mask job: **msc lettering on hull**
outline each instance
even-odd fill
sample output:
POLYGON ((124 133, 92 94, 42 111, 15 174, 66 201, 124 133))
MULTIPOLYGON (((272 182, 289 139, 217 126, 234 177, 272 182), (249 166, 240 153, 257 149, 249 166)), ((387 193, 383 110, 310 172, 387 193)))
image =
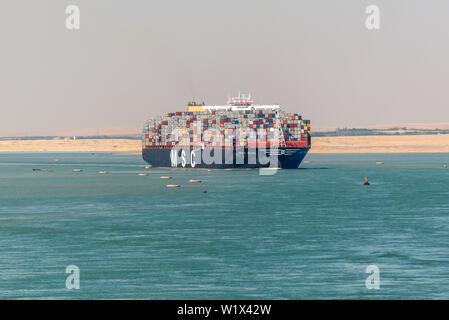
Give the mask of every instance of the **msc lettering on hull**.
POLYGON ((278 166, 278 159, 279 151, 277 150, 258 148, 260 149, 248 151, 245 158, 245 149, 235 149, 208 148, 206 149, 198 149, 194 150, 186 149, 172 149, 170 152, 170 161, 171 167, 176 167, 180 166, 184 168, 189 167, 194 168, 198 165, 203 164, 207 165, 218 164, 233 164, 242 165, 246 163, 253 164, 270 165, 276 167, 278 166))

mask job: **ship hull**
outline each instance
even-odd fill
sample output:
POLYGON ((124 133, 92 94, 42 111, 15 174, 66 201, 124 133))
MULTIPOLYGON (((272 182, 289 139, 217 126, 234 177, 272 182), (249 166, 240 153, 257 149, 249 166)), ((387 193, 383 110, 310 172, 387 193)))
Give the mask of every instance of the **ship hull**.
POLYGON ((184 150, 180 149, 160 148, 143 148, 142 153, 143 160, 153 167, 196 168, 221 169, 261 168, 273 167, 285 169, 297 169, 303 160, 310 148, 303 147, 301 148, 281 148, 274 150, 263 150, 243 148, 241 149, 225 149, 221 150, 215 154, 216 151, 196 149, 190 149, 184 150), (211 161, 212 157, 215 160, 211 161))

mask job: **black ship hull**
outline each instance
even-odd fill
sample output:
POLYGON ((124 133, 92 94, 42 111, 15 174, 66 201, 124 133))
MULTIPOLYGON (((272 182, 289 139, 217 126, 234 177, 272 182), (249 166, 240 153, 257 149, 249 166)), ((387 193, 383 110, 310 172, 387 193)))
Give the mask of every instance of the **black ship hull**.
POLYGON ((243 148, 239 149, 222 149, 218 151, 214 150, 153 148, 144 148, 142 151, 143 160, 153 167, 199 168, 218 169, 260 168, 268 168, 297 169, 303 160, 310 148, 302 147, 288 147, 271 150, 263 150, 243 148))

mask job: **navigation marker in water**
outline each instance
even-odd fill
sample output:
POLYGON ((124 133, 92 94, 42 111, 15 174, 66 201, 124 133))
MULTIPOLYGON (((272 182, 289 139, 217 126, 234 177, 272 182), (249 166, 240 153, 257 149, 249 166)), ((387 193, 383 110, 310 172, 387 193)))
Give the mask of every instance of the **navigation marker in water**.
POLYGON ((368 176, 365 176, 365 180, 363 185, 368 186, 371 184, 368 182, 368 176))

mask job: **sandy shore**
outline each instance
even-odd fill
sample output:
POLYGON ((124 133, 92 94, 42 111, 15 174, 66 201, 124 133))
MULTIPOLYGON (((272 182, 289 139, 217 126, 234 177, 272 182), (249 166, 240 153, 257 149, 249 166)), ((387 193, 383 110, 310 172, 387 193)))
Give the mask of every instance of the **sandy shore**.
MULTIPOLYGON (((449 153, 449 135, 404 135, 402 136, 356 136, 334 137, 321 137, 313 138, 310 153, 417 153, 440 153, 445 152, 449 153)), ((115 139, 82 139, 80 140, 16 140, 0 141, 0 152, 111 152, 133 154, 141 154, 141 140, 115 139)))
POLYGON ((313 138, 312 143, 311 153, 449 153, 449 134, 439 135, 413 135, 391 136, 353 136, 331 137, 325 137, 313 138))
POLYGON ((16 140, 0 141, 0 152, 112 152, 134 154, 141 153, 142 142, 140 140, 122 139, 81 139, 77 140, 16 140))

